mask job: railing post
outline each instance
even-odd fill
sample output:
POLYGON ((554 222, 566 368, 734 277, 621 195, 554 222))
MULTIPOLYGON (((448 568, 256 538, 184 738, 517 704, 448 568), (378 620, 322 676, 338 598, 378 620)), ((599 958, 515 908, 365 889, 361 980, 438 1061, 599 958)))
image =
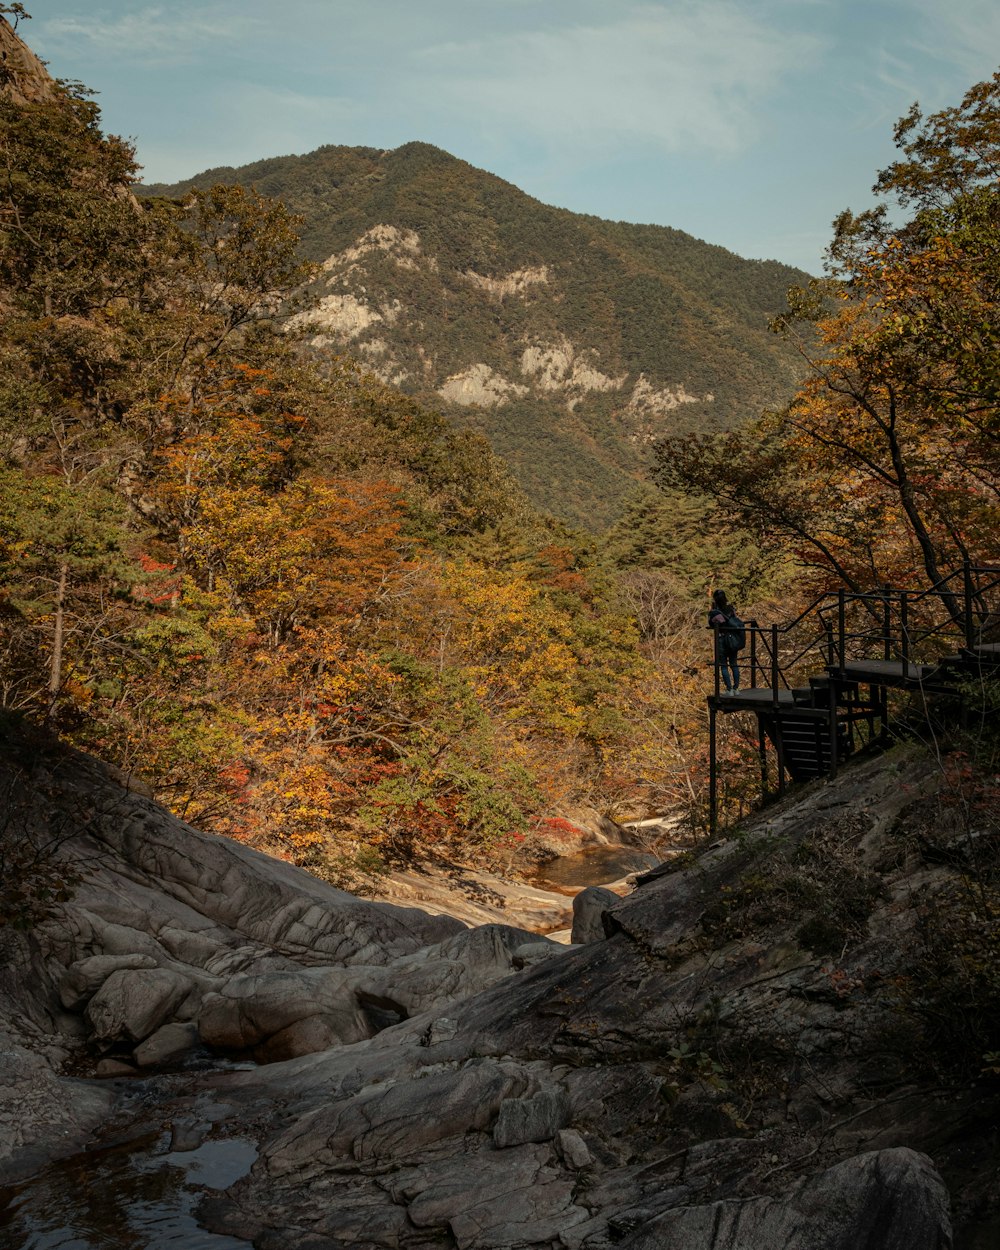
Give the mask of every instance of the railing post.
POLYGON ((717 829, 717 787, 718 783, 717 774, 716 721, 717 710, 713 704, 709 709, 710 719, 709 733, 710 779, 709 810, 709 818, 710 834, 714 839, 717 829))
POLYGON ((772 624, 771 629, 771 684, 773 705, 777 708, 778 702, 778 685, 779 677, 778 654, 778 628, 777 624, 772 624))
POLYGON ((882 588, 883 600, 883 634, 884 660, 888 662, 891 658, 891 612, 890 589, 889 584, 884 584, 882 588))
POLYGON ((756 690, 757 682, 757 667, 758 663, 757 646, 757 620, 750 621, 751 627, 751 688, 756 690))
POLYGON ((903 674, 904 680, 908 675, 908 669, 910 649, 908 627, 908 598, 906 590, 900 592, 900 621, 903 674))
POLYGON ((975 646, 975 627, 973 609, 973 598, 974 592, 970 559, 966 558, 963 562, 964 623, 966 647, 971 651, 975 646))
POLYGON ((835 667, 835 649, 833 627, 829 624, 825 626, 826 636, 827 658, 827 666, 830 671, 835 667))
POLYGON ((841 587, 838 591, 838 631, 839 665, 840 675, 844 677, 846 652, 845 648, 846 640, 846 609, 845 590, 841 587))

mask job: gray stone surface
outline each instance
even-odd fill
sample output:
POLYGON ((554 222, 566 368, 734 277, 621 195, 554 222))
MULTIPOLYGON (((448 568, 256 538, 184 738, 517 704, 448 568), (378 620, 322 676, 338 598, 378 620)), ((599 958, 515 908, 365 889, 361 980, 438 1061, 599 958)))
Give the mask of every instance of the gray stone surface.
POLYGON ((604 913, 621 902, 620 896, 601 886, 591 886, 579 892, 573 899, 573 920, 571 938, 572 944, 582 944, 604 940, 606 936, 603 920, 604 913))
POLYGON ((493 1132, 494 1143, 499 1148, 551 1140, 567 1121, 569 1108, 567 1096, 564 1090, 546 1089, 538 1092, 527 1098, 505 1099, 500 1106, 493 1132))
POLYGON ((512 952, 511 959, 514 968, 519 969, 533 966, 547 959, 559 956, 565 952, 565 946, 561 943, 544 939, 531 941, 519 946, 512 952))
POLYGON ((69 966, 59 984, 59 992, 62 1005, 69 1010, 81 1010, 114 972, 127 969, 148 969, 156 966, 156 961, 149 956, 140 954, 96 955, 75 962, 69 966))
POLYGON ((59 1076, 46 1058, 22 1045, 23 1039, 0 1028, 0 1184, 10 1184, 35 1171, 61 1150, 77 1148, 108 1114, 113 1104, 114 1094, 111 1088, 98 1082, 72 1080, 59 1076))
POLYGON ((138 1075, 138 1068, 134 1065, 119 1059, 105 1057, 98 1061, 95 1068, 95 1075, 100 1078, 130 1077, 138 1075))
POLYGON ((275 1176, 315 1171, 317 1164, 342 1157, 358 1160, 413 1157, 437 1142, 488 1129, 505 1098, 524 1089, 525 1078, 517 1065, 484 1059, 470 1061, 457 1069, 417 1071, 410 1080, 377 1082, 351 1098, 320 1107, 270 1145, 265 1156, 268 1169, 275 1176))
POLYGON ((581 1134, 576 1129, 560 1129, 556 1136, 558 1149, 560 1156, 567 1167, 577 1171, 583 1170, 594 1165, 594 1160, 581 1134))
POLYGON ((332 1031, 337 1020, 336 1033, 340 1042, 353 1042, 369 1036, 373 1031, 358 1002, 348 974, 340 968, 305 968, 292 971, 267 972, 259 975, 239 975, 227 982, 219 992, 205 995, 198 1021, 200 1034, 206 1045, 229 1050, 245 1050, 255 1047, 297 1023, 314 1016, 323 1015, 332 1031))
POLYGON ((194 988, 192 981, 179 973, 159 968, 119 969, 111 973, 87 1004, 85 1014, 95 1038, 102 1041, 125 1040, 139 1042, 148 1037, 178 1009, 194 988))
MULTIPOLYGON (((211 1226, 268 1250, 415 1249, 432 1243, 481 1250, 609 1250, 613 1245, 850 1249, 947 1250, 941 1175, 915 1151, 923 1149, 956 1188, 956 1209, 988 1228, 995 1099, 989 1088, 895 1087, 884 1055, 900 1014, 885 988, 901 965, 900 935, 910 932, 919 891, 946 883, 947 866, 915 871, 891 832, 927 765, 916 763, 888 786, 878 767, 845 770, 842 780, 787 803, 736 840, 709 849, 688 867, 651 878, 633 897, 603 901, 609 936, 533 961, 522 957, 538 940, 509 925, 455 931, 293 883, 282 865, 269 885, 266 863, 221 851, 199 879, 200 858, 210 842, 160 813, 136 826, 138 808, 128 807, 124 828, 78 846, 95 871, 70 907, 21 950, 15 978, 0 968, 0 1019, 16 1021, 21 1068, 6 1104, 0 1082, 0 1165, 53 1156, 107 1115, 107 1099, 135 1086, 125 1081, 83 1086, 56 1075, 55 1064, 95 1038, 88 1025, 104 1009, 124 1038, 130 1024, 124 987, 136 978, 179 978, 190 988, 149 1042, 157 1045, 193 1011, 214 1043, 270 1060, 266 1065, 159 1081, 175 1104, 156 1110, 157 1122, 192 1126, 191 1145, 204 1134, 246 1134, 261 1151, 252 1172, 203 1207, 211 1226), (834 958, 801 948, 794 924, 713 942, 709 908, 745 873, 759 871, 757 846, 796 848, 815 835, 883 875, 871 915, 834 958), (56 989, 72 965, 95 956, 144 956, 156 967, 112 967, 83 1013, 65 1011, 56 989), (28 1112, 18 1138, 3 1156, 15 1106, 28 1112)), ((109 967, 77 968, 66 994, 76 1004, 109 967)))
POLYGON ((948 1193, 928 1157, 906 1148, 859 1155, 799 1184, 781 1196, 682 1207, 663 1214, 620 1243, 622 1250, 731 1250, 764 1250, 765 1246, 789 1250, 950 1250, 952 1238, 948 1193))
POLYGON ((199 1034, 197 1026, 191 1022, 171 1022, 160 1027, 136 1048, 133 1053, 135 1061, 139 1067, 154 1067, 175 1063, 191 1052, 199 1043, 199 1034))

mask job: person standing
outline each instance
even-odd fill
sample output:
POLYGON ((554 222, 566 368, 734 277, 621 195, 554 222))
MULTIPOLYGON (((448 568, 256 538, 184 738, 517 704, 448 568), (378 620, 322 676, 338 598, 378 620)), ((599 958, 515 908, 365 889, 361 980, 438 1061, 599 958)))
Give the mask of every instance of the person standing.
POLYGON ((737 661, 739 651, 745 644, 745 627, 723 590, 714 590, 712 597, 712 604, 708 616, 708 622, 715 634, 715 659, 725 687, 725 694, 732 696, 738 691, 740 683, 740 673, 737 661))

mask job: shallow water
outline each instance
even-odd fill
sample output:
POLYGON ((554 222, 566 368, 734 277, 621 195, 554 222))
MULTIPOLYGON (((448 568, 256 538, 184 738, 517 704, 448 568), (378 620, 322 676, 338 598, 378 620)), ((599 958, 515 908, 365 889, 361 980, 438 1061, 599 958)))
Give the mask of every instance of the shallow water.
POLYGON ((609 846, 586 849, 571 855, 561 856, 541 866, 536 880, 539 885, 547 883, 558 886, 573 887, 596 885, 617 881, 631 873, 648 870, 659 862, 656 856, 636 848, 623 846, 609 846))
POLYGON ((189 1151, 170 1151, 170 1133, 154 1130, 140 1140, 85 1152, 53 1164, 32 1181, 19 1188, 6 1209, 0 1210, 0 1247, 5 1250, 250 1250, 250 1243, 237 1238, 212 1234, 199 1226, 193 1212, 206 1191, 225 1189, 248 1172, 257 1156, 255 1144, 242 1138, 210 1140, 189 1151))

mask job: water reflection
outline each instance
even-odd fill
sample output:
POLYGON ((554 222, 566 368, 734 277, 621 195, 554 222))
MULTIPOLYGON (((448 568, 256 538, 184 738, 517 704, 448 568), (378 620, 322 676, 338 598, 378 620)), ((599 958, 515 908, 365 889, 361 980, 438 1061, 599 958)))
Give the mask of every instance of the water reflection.
POLYGON ((193 1213, 206 1189, 224 1189, 248 1172, 257 1155, 254 1144, 242 1139, 207 1141, 194 1151, 167 1153, 169 1134, 153 1132, 124 1146, 83 1153, 54 1164, 32 1182, 20 1189, 0 1216, 0 1245, 6 1250, 240 1250, 251 1250, 249 1243, 237 1238, 212 1234, 199 1227, 193 1213))
POLYGON ((619 880, 631 873, 643 871, 656 865, 659 861, 656 856, 636 848, 623 846, 609 846, 588 849, 552 860, 540 867, 536 881, 541 885, 546 883, 559 886, 574 887, 603 884, 619 880))

